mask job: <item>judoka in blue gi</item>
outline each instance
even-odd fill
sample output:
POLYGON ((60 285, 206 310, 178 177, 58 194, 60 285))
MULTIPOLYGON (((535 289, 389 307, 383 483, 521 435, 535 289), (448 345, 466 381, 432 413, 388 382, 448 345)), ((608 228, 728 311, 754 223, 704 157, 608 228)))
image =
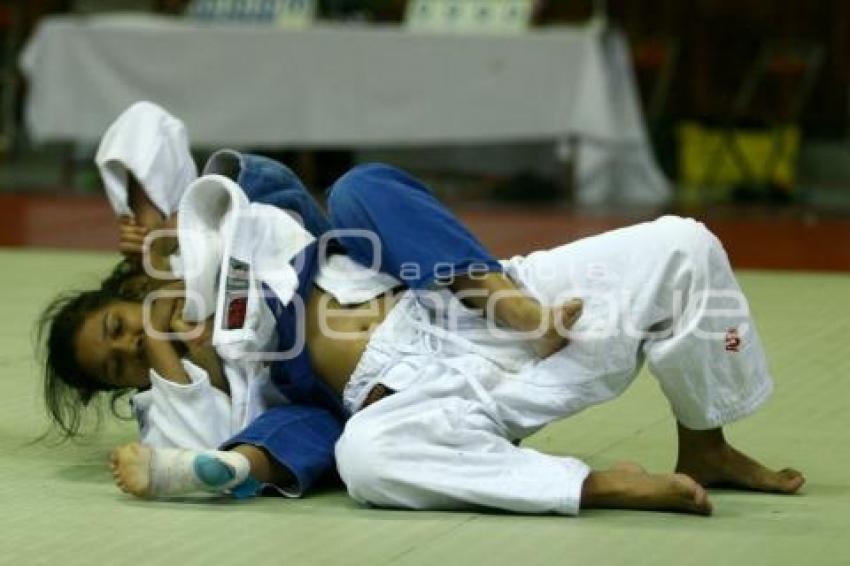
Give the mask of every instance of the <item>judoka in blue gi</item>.
MULTIPOLYGON (((372 281, 374 294, 384 294, 395 282, 409 289, 393 304, 370 338, 339 400, 313 373, 308 350, 270 365, 270 381, 287 400, 281 407, 302 403, 340 420, 353 414, 335 450, 340 473, 354 499, 376 505, 425 509, 485 506, 520 512, 576 514, 581 505, 669 508, 707 514, 711 508, 701 484, 720 482, 756 489, 790 492, 799 488, 803 477, 792 469, 773 473, 725 444, 720 427, 757 409, 772 388, 757 335, 720 243, 698 222, 670 217, 499 263, 415 179, 392 167, 374 165, 355 169, 334 185, 329 200, 332 227, 373 230, 382 244, 379 262, 369 241, 338 234, 337 240, 349 261, 336 262, 336 270, 372 281), (594 473, 577 458, 551 456, 515 445, 547 423, 618 395, 635 376, 645 359, 659 380, 679 423, 680 455, 677 474, 651 475, 632 465, 594 473), (489 328, 485 318, 467 308, 449 289, 445 282, 473 271, 504 272, 542 304, 556 307, 576 295, 585 297, 584 314, 573 329, 570 346, 542 359, 523 335, 489 328), (362 271, 374 262, 383 273, 362 271), (717 300, 733 303, 733 309, 715 306, 717 300)), ((254 463, 240 462, 231 453, 149 450, 140 460, 137 446, 115 452, 116 479, 127 491, 164 494, 192 487, 239 490, 254 463), (216 461, 227 464, 228 474, 216 474, 216 461), (129 484, 142 478, 144 490, 129 484)), ((295 280, 259 281, 276 324, 278 351, 288 351, 297 340, 296 296, 304 302, 313 282, 322 287, 322 266, 312 239, 291 259, 295 280)), ((314 476, 299 473, 298 459, 311 451, 289 436, 294 423, 266 415, 285 414, 282 408, 269 408, 224 446, 245 442, 261 447, 296 478, 288 493, 302 493, 314 476)), ((225 177, 206 177, 193 186, 235 195, 225 177)), ((349 289, 331 289, 334 276, 326 273, 325 288, 342 305, 349 289)), ((250 197, 253 190, 237 172, 235 178, 250 197)), ((332 461, 326 444, 315 452, 332 461)), ((236 265, 257 254, 243 252, 236 265)), ((312 449, 324 442, 308 436, 312 449)), ((269 242, 254 238, 255 249, 269 242)), ((336 437, 329 426, 323 438, 336 437)), ((233 265, 225 253, 223 267, 233 265)))

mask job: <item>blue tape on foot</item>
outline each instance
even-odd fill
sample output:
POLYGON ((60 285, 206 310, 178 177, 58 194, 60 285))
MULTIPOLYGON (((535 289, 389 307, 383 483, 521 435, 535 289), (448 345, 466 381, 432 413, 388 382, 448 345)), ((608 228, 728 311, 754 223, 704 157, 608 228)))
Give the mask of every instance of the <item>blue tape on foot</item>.
POLYGON ((195 457, 193 464, 193 469, 196 476, 208 487, 212 489, 221 489, 235 478, 235 474, 231 467, 217 458, 207 454, 200 454, 195 457))
POLYGON ((249 475, 245 481, 231 489, 231 495, 237 499, 246 499, 257 495, 259 492, 262 486, 256 479, 249 475))

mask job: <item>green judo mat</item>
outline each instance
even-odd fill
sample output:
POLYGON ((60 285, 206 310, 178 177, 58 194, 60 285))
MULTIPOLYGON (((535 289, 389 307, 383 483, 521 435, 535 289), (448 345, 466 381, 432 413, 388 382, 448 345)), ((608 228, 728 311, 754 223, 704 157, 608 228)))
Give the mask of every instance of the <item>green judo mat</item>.
MULTIPOLYGON (((41 373, 33 357, 33 323, 49 298, 70 287, 93 286, 117 258, 107 254, 0 251, 2 311, 0 326, 0 385, 0 564, 182 564, 285 564, 289 565, 386 564, 476 564, 522 566, 534 564, 712 564, 850 564, 850 443, 850 275, 750 272, 738 274, 750 300, 776 382, 776 392, 757 414, 727 429, 730 441, 772 467, 794 467, 806 473, 807 483, 800 495, 786 496, 711 490, 715 513, 709 518, 668 513, 591 510, 577 518, 490 513, 393 511, 364 508, 351 501, 341 488, 331 488, 301 500, 266 497, 240 502, 227 499, 186 498, 162 503, 131 499, 113 486, 106 461, 111 447, 135 439, 135 423, 105 419, 99 434, 82 443, 33 442, 47 428, 41 397, 41 373)), ((675 423, 652 377, 643 374, 622 398, 544 429, 525 444, 556 454, 572 454, 599 468, 621 460, 636 460, 652 471, 671 471, 675 457, 675 423)))

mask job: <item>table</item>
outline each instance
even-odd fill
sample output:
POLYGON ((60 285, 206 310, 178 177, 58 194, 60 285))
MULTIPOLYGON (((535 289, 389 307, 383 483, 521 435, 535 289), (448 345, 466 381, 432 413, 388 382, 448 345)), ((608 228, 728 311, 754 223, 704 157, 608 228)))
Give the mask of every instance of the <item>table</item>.
POLYGON ((44 19, 29 40, 19 62, 29 84, 25 121, 36 142, 63 141, 94 143, 119 112, 136 99, 155 101, 185 121, 194 145, 208 147, 227 146, 293 148, 350 147, 408 147, 500 142, 548 142, 574 152, 578 200, 589 203, 612 199, 658 204, 670 198, 670 189, 650 153, 625 43, 620 36, 597 26, 554 28, 516 35, 421 34, 390 26, 319 26, 298 31, 237 24, 202 24, 175 18, 148 16, 57 16, 44 19))

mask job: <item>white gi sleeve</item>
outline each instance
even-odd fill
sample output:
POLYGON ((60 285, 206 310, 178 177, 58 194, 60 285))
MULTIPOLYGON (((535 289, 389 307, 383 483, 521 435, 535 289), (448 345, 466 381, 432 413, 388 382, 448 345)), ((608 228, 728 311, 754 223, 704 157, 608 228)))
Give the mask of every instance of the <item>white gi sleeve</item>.
POLYGON ((131 173, 138 181, 150 200, 166 216, 177 211, 180 199, 189 184, 197 178, 197 168, 193 160, 185 127, 183 123, 156 104, 140 100, 127 108, 109 127, 102 137, 95 158, 109 201, 117 215, 132 215, 128 195, 129 177, 131 173))
POLYGON ((151 369, 151 386, 149 390, 136 395, 133 399, 134 413, 139 423, 141 443, 159 447, 170 447, 201 450, 217 447, 231 436, 231 405, 229 397, 211 385, 207 372, 185 358, 181 363, 191 380, 191 384, 179 384, 163 378, 151 369))
POLYGON ((333 295, 336 300, 342 305, 354 304, 367 301, 401 285, 400 281, 390 275, 378 272, 368 267, 361 265, 345 255, 334 254, 321 263, 315 278, 316 285, 333 295))

